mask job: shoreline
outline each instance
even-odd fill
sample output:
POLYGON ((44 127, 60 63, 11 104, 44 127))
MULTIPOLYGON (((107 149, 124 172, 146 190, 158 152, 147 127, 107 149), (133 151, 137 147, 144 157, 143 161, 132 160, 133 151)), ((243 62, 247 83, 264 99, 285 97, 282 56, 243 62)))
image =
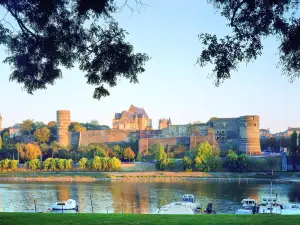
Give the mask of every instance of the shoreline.
POLYGON ((155 182, 168 182, 191 181, 230 181, 240 182, 257 181, 262 181, 269 182, 269 181, 285 183, 295 183, 300 182, 300 175, 298 178, 297 174, 293 174, 275 173, 273 176, 268 173, 239 173, 241 174, 225 172, 206 173, 202 172, 33 172, 27 173, 21 172, 2 172, 0 175, 0 181, 20 181, 51 182, 86 182, 109 181, 126 181, 155 182))

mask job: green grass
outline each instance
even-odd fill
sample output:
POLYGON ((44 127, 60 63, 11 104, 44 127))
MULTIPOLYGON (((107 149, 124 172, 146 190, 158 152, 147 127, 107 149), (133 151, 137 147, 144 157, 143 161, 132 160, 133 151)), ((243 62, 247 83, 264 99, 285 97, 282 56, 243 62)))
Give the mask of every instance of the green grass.
POLYGON ((150 215, 116 214, 69 214, 33 213, 0 213, 0 224, 3 225, 72 225, 86 225, 107 224, 136 225, 147 224, 164 225, 168 224, 173 225, 177 225, 207 224, 262 224, 266 225, 273 224, 299 224, 300 216, 260 215, 150 215))

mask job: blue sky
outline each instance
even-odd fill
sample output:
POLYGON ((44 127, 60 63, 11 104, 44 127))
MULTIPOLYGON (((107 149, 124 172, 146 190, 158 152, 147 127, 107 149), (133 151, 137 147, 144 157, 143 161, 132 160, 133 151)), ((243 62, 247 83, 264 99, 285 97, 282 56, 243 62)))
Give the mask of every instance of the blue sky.
MULTIPOLYGON (((247 65, 241 64, 238 71, 233 73, 232 79, 226 81, 219 87, 215 87, 212 80, 207 77, 211 70, 211 66, 201 68, 194 64, 201 50, 201 45, 198 39, 197 35, 202 32, 214 33, 221 36, 230 33, 230 29, 226 27, 227 21, 206 1, 190 0, 188 5, 185 1, 173 0, 147 0, 150 6, 132 15, 130 11, 126 9, 115 15, 121 26, 129 32, 128 39, 135 47, 136 51, 148 53, 152 58, 146 65, 146 72, 139 76, 139 84, 131 84, 125 79, 120 80, 117 87, 110 89, 111 95, 98 101, 93 99, 93 87, 87 84, 83 73, 76 68, 69 70, 63 70, 64 77, 46 90, 38 91, 32 96, 23 91, 21 85, 8 81, 10 72, 9 65, 0 63, 0 112, 3 117, 3 126, 7 127, 26 119, 47 122, 55 119, 57 109, 67 109, 71 111, 72 121, 88 122, 95 118, 102 124, 111 126, 114 113, 128 109, 131 104, 145 108, 148 114, 153 120, 153 125, 157 129, 159 117, 171 117, 173 124, 184 124, 195 121, 205 122, 212 117, 236 117, 249 114, 260 115, 260 128, 270 128, 272 132, 284 130, 289 126, 298 127, 299 123, 300 107, 297 103, 300 81, 298 80, 290 84, 288 78, 282 75, 280 69, 275 67, 278 60, 276 39, 272 38, 265 40, 263 55, 256 61, 247 65)), ((0 60, 4 59, 5 55, 3 47, 0 51, 0 60)), ((0 11, 1 16, 4 11, 0 11)))

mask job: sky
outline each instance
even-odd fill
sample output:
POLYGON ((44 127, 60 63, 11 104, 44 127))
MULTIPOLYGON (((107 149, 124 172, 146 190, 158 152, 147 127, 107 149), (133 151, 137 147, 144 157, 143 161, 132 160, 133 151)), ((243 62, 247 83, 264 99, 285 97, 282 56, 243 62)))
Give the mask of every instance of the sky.
MULTIPOLYGON (((281 74, 280 68, 275 67, 279 60, 278 53, 278 44, 274 38, 264 39, 264 48, 262 56, 252 63, 239 65, 239 70, 233 73, 231 79, 226 81, 219 87, 215 87, 212 79, 208 78, 213 66, 201 68, 195 63, 200 54, 202 47, 198 39, 198 33, 213 33, 221 37, 230 33, 230 28, 226 27, 227 21, 206 1, 190 0, 188 5, 185 1, 175 0, 144 0, 150 5, 133 14, 128 9, 118 12, 115 16, 121 27, 129 32, 127 39, 135 47, 135 51, 146 53, 152 58, 146 65, 146 72, 139 75, 139 84, 132 84, 127 80, 121 79, 116 87, 109 89, 111 95, 100 100, 92 99, 94 87, 87 84, 83 73, 76 68, 69 70, 63 69, 63 79, 57 80, 54 86, 49 86, 47 90, 36 91, 34 95, 30 95, 22 90, 22 85, 9 81, 10 66, 1 62, 6 56, 3 48, 0 49, 0 112, 3 118, 3 127, 8 127, 27 119, 46 122, 56 119, 56 110, 71 110, 71 121, 86 122, 93 120, 98 120, 100 124, 112 126, 112 121, 114 113, 129 109, 131 104, 144 108, 153 121, 153 127, 157 129, 159 119, 163 117, 171 118, 173 124, 185 124, 196 121, 206 122, 212 117, 238 117, 244 115, 260 115, 260 128, 268 128, 273 132, 285 130, 289 127, 300 127, 300 106, 297 102, 300 83, 299 79, 290 84, 288 78, 281 74)), ((4 12, 0 10, 0 18, 4 12)))

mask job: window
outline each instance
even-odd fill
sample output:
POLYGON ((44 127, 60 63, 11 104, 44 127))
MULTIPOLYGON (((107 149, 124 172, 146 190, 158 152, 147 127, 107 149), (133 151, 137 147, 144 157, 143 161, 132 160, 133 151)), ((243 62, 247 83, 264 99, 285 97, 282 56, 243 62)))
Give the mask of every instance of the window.
POLYGON ((219 140, 219 137, 217 135, 216 139, 219 140))
POLYGON ((219 130, 217 130, 216 133, 219 134, 219 130))
POLYGON ((224 134, 225 132, 225 130, 222 130, 221 133, 224 134))
POLYGON ((225 136, 222 136, 221 139, 224 140, 225 140, 225 136))

